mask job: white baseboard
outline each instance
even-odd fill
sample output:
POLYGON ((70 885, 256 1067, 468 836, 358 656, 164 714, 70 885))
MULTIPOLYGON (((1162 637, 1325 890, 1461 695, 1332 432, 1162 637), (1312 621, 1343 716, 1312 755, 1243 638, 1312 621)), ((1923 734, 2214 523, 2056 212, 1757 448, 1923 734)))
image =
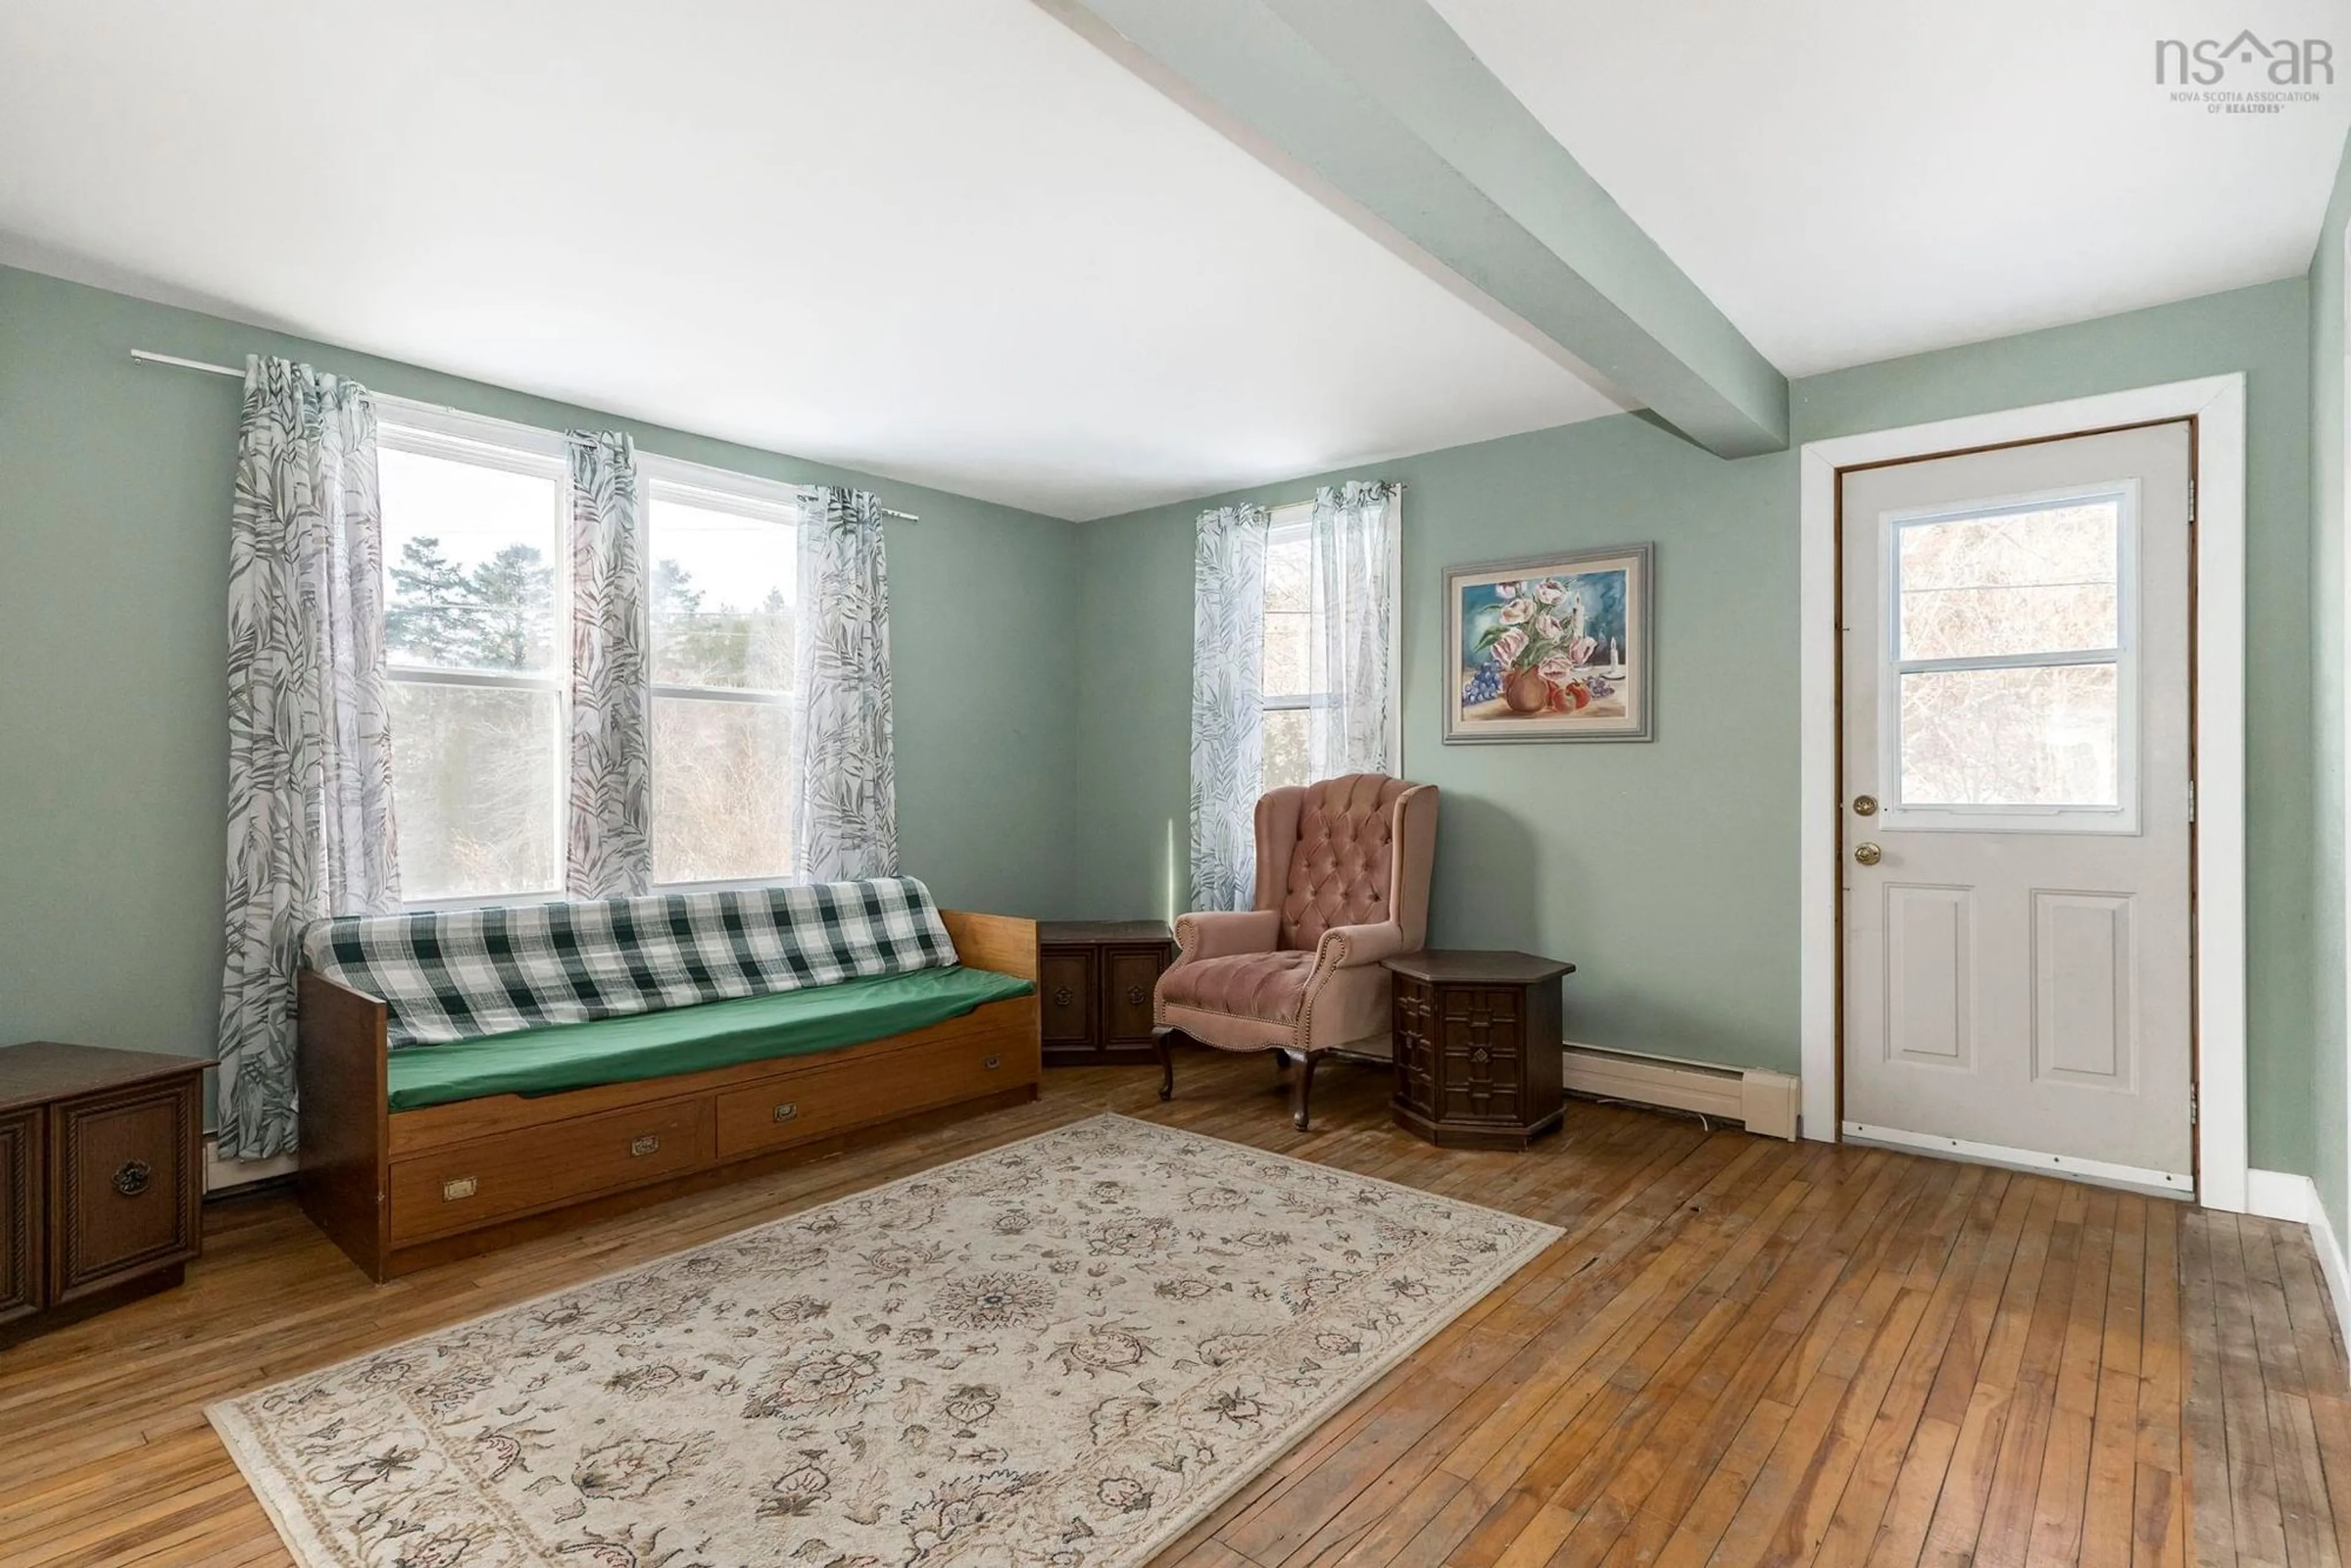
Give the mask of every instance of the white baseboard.
POLYGON ((2344 1250, 2322 1203, 2318 1201, 2314 1186, 2309 1205, 2310 1217, 2307 1222, 2314 1246, 2319 1260, 2335 1317, 2338 1335, 2345 1332, 2345 1324, 2351 1323, 2351 1268, 2347 1268, 2344 1250))
POLYGON ((215 1135, 208 1133, 204 1136, 204 1192, 208 1197, 267 1180, 292 1176, 299 1172, 298 1157, 291 1154, 258 1161, 225 1160, 218 1155, 215 1135))
POLYGON ((2244 1212, 2262 1218, 2306 1224, 2319 1207, 2312 1179, 2295 1173, 2255 1169, 2248 1170, 2244 1212))
POLYGON ((1686 1111, 1742 1123, 1750 1132, 1792 1141, 1797 1136, 1798 1080, 1788 1075, 1573 1044, 1564 1051, 1564 1082, 1571 1093, 1686 1111))

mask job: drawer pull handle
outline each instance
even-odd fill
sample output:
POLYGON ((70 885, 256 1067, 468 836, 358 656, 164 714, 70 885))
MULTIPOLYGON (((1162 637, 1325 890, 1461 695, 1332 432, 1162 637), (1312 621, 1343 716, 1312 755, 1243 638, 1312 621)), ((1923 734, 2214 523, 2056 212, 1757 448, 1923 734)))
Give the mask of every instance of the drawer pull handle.
POLYGON ((641 1157, 656 1153, 661 1145, 658 1134, 648 1134, 638 1136, 631 1142, 629 1152, 632 1157, 641 1157))
POLYGON ((1052 1001, 1057 1008, 1067 1008, 1074 1001, 1074 992, 1067 986, 1059 988, 1053 992, 1052 1001))
POLYGON ((798 1111, 797 1103, 786 1103, 774 1105, 771 1113, 772 1120, 777 1123, 786 1123, 797 1118, 798 1111))
POLYGON ((983 1068, 987 1071, 997 1071, 1000 1066, 1000 1055, 989 1054, 983 1059, 983 1068))
POLYGON ((1144 988, 1137 985, 1129 987, 1125 994, 1129 1006, 1141 1006, 1146 998, 1144 988))
POLYGON ((444 1202, 457 1201, 474 1197, 477 1190, 477 1179, 470 1176, 445 1181, 443 1185, 443 1197, 444 1202))
POLYGON ((115 1192, 125 1197, 137 1197, 148 1190, 152 1176, 152 1168, 142 1161, 133 1159, 124 1163, 113 1175, 111 1184, 115 1192))

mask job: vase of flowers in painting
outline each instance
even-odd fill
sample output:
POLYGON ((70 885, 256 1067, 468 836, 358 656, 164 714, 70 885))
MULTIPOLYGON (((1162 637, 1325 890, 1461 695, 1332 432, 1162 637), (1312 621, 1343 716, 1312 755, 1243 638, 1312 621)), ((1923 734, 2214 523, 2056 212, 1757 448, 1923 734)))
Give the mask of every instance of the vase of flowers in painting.
POLYGON ((1492 591, 1501 601, 1499 621, 1480 637, 1477 649, 1494 664, 1500 695, 1510 712, 1520 715, 1574 713, 1610 690, 1604 677, 1584 672, 1599 644, 1587 631, 1584 602, 1556 578, 1493 583, 1492 591))

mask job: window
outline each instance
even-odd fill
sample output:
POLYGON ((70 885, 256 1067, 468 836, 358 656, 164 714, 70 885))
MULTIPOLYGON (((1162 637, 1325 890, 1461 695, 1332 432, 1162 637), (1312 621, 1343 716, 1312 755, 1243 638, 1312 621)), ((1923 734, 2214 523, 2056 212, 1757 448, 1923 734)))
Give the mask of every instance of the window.
POLYGON ((1310 711, 1312 706, 1311 505, 1298 504, 1275 510, 1268 536, 1262 674, 1262 789, 1310 782, 1310 711))
MULTIPOLYGON (((2071 831, 2096 831, 2084 814, 2105 814, 2111 831, 2134 831, 2131 701, 2136 677, 2131 581, 2136 497, 2126 487, 2008 502, 1996 508, 1888 518, 1890 666, 1886 705, 1896 812, 1959 817, 2008 816, 2025 828, 2035 816, 2071 831)), ((1901 826, 1934 826, 1914 817, 1901 826)))
MULTIPOLYGON (((568 760, 568 481, 559 435, 386 401, 378 454, 383 515, 394 789, 403 899, 417 904, 560 895, 568 760)), ((640 455, 648 540, 653 873, 657 886, 775 879, 789 874, 793 604, 797 589, 797 492, 790 487, 640 455)))
POLYGON ((559 808, 564 764, 562 643, 559 636, 564 494, 562 461, 554 450, 526 451, 386 423, 380 434, 379 465, 383 522, 393 774, 403 894, 412 903, 557 892, 561 885, 559 808))
POLYGON ((789 502, 670 478, 671 466, 641 459, 650 476, 648 522, 653 692, 652 754, 653 875, 663 884, 778 878, 791 866, 789 797, 797 552, 796 513, 789 502))

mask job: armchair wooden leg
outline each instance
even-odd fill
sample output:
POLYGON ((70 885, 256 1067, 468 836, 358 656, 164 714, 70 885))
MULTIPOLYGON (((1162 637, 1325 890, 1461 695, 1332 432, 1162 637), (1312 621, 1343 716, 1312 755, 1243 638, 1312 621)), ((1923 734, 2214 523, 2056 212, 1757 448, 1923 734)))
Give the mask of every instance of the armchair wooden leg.
POLYGON ((1302 1053, 1300 1060, 1300 1071, 1295 1081, 1293 1101, 1293 1124, 1301 1132, 1309 1130, 1311 1092, 1317 1057, 1314 1053, 1302 1053))
POLYGON ((1159 1092, 1159 1097, 1163 1102, 1172 1100, 1175 1084, 1175 1068, 1170 1030, 1160 1029, 1154 1031, 1154 1043, 1163 1069, 1163 1082, 1159 1092))

